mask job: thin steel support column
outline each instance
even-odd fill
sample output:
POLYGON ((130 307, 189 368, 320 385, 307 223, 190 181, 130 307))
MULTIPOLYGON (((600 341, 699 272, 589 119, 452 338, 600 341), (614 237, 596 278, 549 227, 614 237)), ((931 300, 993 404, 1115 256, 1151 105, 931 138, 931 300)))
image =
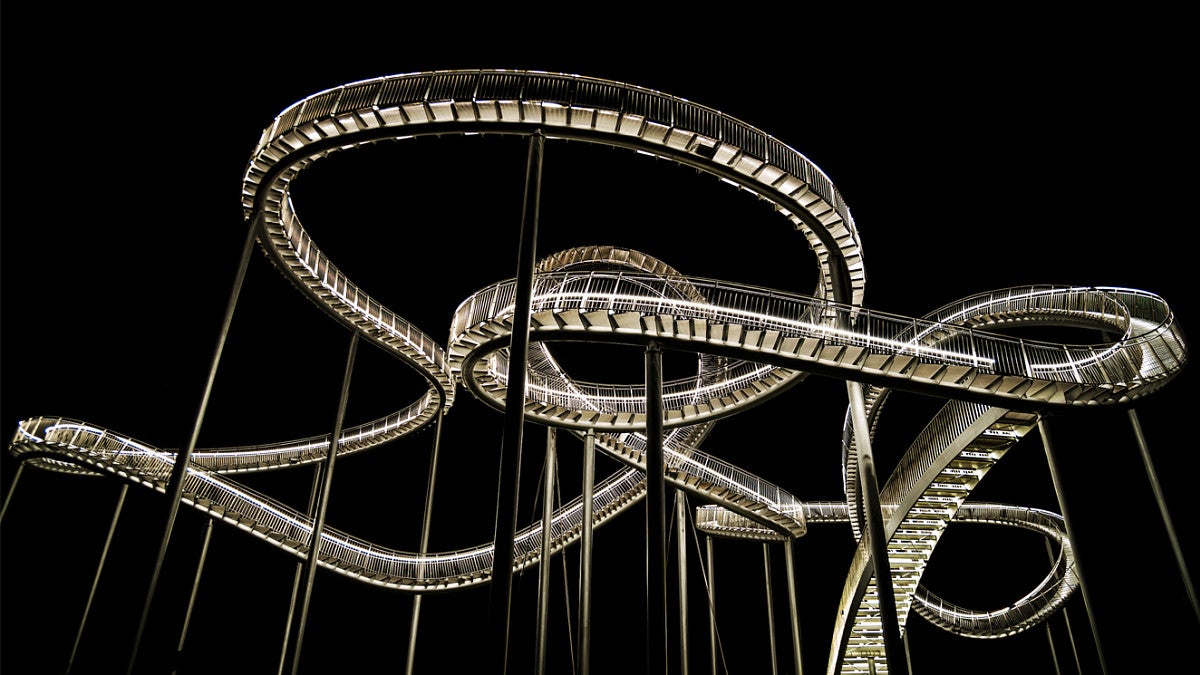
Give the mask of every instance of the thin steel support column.
POLYGON ((771 675, 778 675, 778 664, 776 644, 771 567, 769 542, 762 542, 763 552, 764 574, 770 655, 771 663, 771 675))
POLYGON ((1045 627, 1051 659, 1054 667, 1055 675, 1062 675, 1059 663, 1050 623, 1048 621, 1044 623, 1045 627))
POLYGON ((508 386, 506 392, 504 429, 501 443, 494 542, 494 559, 489 594, 488 640, 493 659, 493 672, 503 675, 507 670, 507 665, 515 535, 519 496, 519 482, 524 423, 524 409, 533 279, 536 262, 536 246, 540 196, 544 136, 539 129, 530 138, 514 303, 514 318, 509 350, 508 386))
MULTIPOLYGON (((421 556, 427 553, 433 506, 433 502, 442 427, 445 411, 444 406, 440 411, 435 426, 435 435, 430 464, 419 549, 421 556)), ((419 619, 422 597, 421 593, 414 594, 405 672, 408 675, 412 675, 415 662, 415 654, 417 642, 419 619)), ((424 579, 425 565, 419 566, 419 578, 424 579)))
POLYGON ((214 384, 216 375, 254 247, 256 228, 262 216, 259 212, 252 218, 244 242, 234 281, 221 326, 191 433, 187 443, 176 457, 166 490, 168 498, 168 511, 159 548, 150 578, 143 608, 135 636, 127 669, 128 675, 133 673, 141 643, 181 502, 184 480, 191 455, 195 448, 214 384))
POLYGON ((785 561, 788 585, 789 603, 789 610, 791 622, 792 640, 794 661, 797 675, 803 675, 800 625, 799 618, 796 588, 796 578, 794 562, 794 540, 789 540, 784 543, 785 561))
POLYGON ((128 490, 128 483, 122 485, 114 512, 97 567, 96 573, 92 583, 73 645, 68 660, 65 673, 70 673, 76 656, 95 595, 105 564, 128 490))
POLYGON ((210 543, 213 526, 213 521, 210 516, 206 521, 201 551, 194 577, 193 586, 189 599, 174 659, 175 665, 172 670, 172 675, 176 673, 184 650, 187 634, 204 568, 210 543))
POLYGON ((546 440, 543 493, 542 539, 540 549, 537 622, 535 673, 542 675, 546 670, 546 657, 548 646, 548 623, 550 590, 552 519, 553 518, 556 462, 556 430, 552 427, 548 427, 546 440))
POLYGON ((847 380, 855 442, 857 452, 863 508, 875 578, 885 653, 889 672, 898 675, 907 675, 906 663, 899 651, 901 647, 901 637, 890 564, 887 551, 887 539, 880 500, 878 480, 871 445, 864 398, 861 383, 847 380))
MULTIPOLYGON (((277 675, 283 675, 286 664, 292 625, 296 606, 304 573, 304 560, 296 562, 292 591, 284 628, 284 632, 277 675)), ((308 517, 314 517, 317 499, 320 491, 320 484, 323 464, 315 463, 307 506, 305 513, 308 517)))
MULTIPOLYGON (((1060 609, 1066 629, 1070 646, 1071 646, 1078 675, 1082 675, 1082 667, 1079 658, 1078 650, 1075 643, 1066 605, 1060 609)), ((1056 673, 1060 673, 1058 660, 1050 630, 1049 622, 1047 620, 1047 633, 1050 643, 1052 653, 1055 663, 1056 673)), ((1054 565, 1054 553, 1048 537, 1044 541, 1045 548, 1051 565, 1054 565)))
POLYGON ((906 665, 909 675, 912 675, 913 670, 912 665, 910 646, 909 639, 910 631, 905 630, 903 634, 902 639, 905 651, 906 665))
POLYGON ((646 446, 645 455, 647 488, 646 507, 647 533, 646 538, 647 596, 646 627, 647 675, 666 674, 668 633, 667 627, 665 474, 663 439, 664 423, 662 365, 662 349, 659 343, 652 341, 647 345, 645 359, 646 403, 646 446))
POLYGON ((717 675, 718 660, 715 600, 715 574, 713 550, 713 541, 711 536, 706 536, 706 549, 708 588, 710 647, 711 675, 717 675))
POLYGON ((1087 586, 1084 578, 1079 548, 1079 540, 1076 536, 1072 526, 1072 519, 1068 512, 1066 499, 1061 483, 1055 457, 1046 422, 1044 419, 1039 419, 1038 426, 1048 463, 1049 470, 1067 531, 1067 535, 1073 544, 1075 555, 1075 570, 1089 620, 1102 673, 1108 673, 1107 668, 1087 586))
POLYGON ((594 503, 595 451, 595 435, 593 429, 588 429, 585 437, 582 502, 582 534, 580 560, 581 571, 580 578, 580 585, 578 666, 580 675, 590 675, 590 643, 593 533, 594 503))
POLYGON ((1200 604, 1197 597, 1167 505, 1165 498, 1152 461, 1144 434, 1135 410, 1129 409, 1127 413, 1135 434, 1148 478, 1152 487, 1164 525, 1167 531, 1185 589, 1197 619, 1200 620, 1200 604))
POLYGON ((0 509, 0 521, 2 521, 22 473, 24 466, 23 462, 18 465, 14 477, 10 485, 9 490, 4 499, 3 505, 0 509))
POLYGON ((689 674, 688 607, 687 542, 687 532, 688 516, 685 492, 676 489, 677 547, 679 620, 680 648, 680 674, 685 675, 689 674))
POLYGON ((331 491, 335 462, 341 436, 358 342, 358 334, 354 331, 351 336, 335 421, 322 473, 322 485, 317 504, 316 517, 310 539, 305 565, 305 580, 299 615, 294 627, 292 640, 293 646, 290 656, 290 672, 294 675, 298 673, 300 659, 306 628, 307 617, 320 555, 320 545, 327 513, 327 508, 331 491))

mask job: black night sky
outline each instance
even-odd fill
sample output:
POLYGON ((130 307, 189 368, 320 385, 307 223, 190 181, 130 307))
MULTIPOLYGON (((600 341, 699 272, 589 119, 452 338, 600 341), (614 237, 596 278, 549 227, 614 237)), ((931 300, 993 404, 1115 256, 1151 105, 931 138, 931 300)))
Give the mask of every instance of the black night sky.
MULTIPOLYGON (((756 25, 752 34, 714 17, 685 30, 668 15, 581 29, 567 22, 502 29, 484 17, 443 30, 447 17, 358 15, 370 28, 255 12, 164 20, 98 13, 63 24, 46 9, 20 15, 8 10, 4 22, 3 228, 0 249, 0 424, 12 434, 21 418, 52 414, 81 419, 163 448, 181 447, 191 433, 245 233, 239 195, 245 166, 262 130, 290 103, 340 84, 392 74, 458 68, 532 69, 607 78, 658 90, 715 108, 773 135, 815 162, 841 190, 861 233, 867 279, 864 306, 915 318, 972 293, 1027 283, 1134 287, 1163 295, 1188 334, 1199 313, 1193 301, 1194 55, 1172 35, 1181 17, 1091 25, 971 19, 944 30, 909 26, 869 43, 847 23, 844 42, 821 26, 756 25)), ((432 336, 444 340, 454 308, 474 291, 515 274, 527 146, 517 137, 447 137, 384 145, 322 160, 295 182, 296 206, 319 244, 356 282, 432 336)), ((641 249, 685 273, 808 294, 817 277, 805 240, 763 203, 688 168, 618 150, 551 140, 546 146, 537 255, 589 243, 641 249)), ((1126 412, 1110 407, 1056 415, 1049 423, 1109 673, 1164 672, 1191 661, 1200 632, 1126 412)), ((60 675, 66 667, 122 487, 116 480, 25 471, 4 451, 0 471, 7 508, 0 530, 0 672, 60 675)), ((328 433, 333 426, 349 336, 256 253, 250 265, 199 438, 200 447, 247 445, 328 433)), ((275 673, 298 558, 216 521, 177 673, 275 673)), ((847 396, 843 382, 814 376, 779 397, 719 423, 703 448, 808 500, 843 500, 839 449, 847 396)), ((321 570, 316 576, 300 672, 404 672, 413 597, 321 570)), ((130 486, 71 673, 124 673, 167 513, 164 496, 130 486)), ((326 524, 364 539, 416 551, 434 435, 431 429, 337 463, 326 524)), ((502 416, 462 390, 443 426, 429 550, 469 548, 492 538, 502 416)), ((640 504, 596 531, 592 673, 644 671, 645 513, 640 504)), ((923 579, 932 591, 965 607, 1001 607, 1033 588, 1049 567, 1041 538, 1005 527, 951 525, 923 579)), ((1035 629, 998 641, 954 637, 913 616, 909 623, 912 673, 1054 673, 1048 629, 1064 674, 1076 671, 1061 613, 1035 629)), ((1194 444, 1186 414, 1194 379, 1191 369, 1135 407, 1186 562, 1197 565, 1194 444)), ((761 544, 718 540, 715 567, 722 673, 771 673, 761 544)), ((853 539, 849 527, 814 526, 795 545, 804 673, 823 672, 853 539)), ((463 672, 486 667, 487 586, 424 596, 416 672, 463 672)), ((169 673, 203 541, 206 515, 181 508, 138 662, 138 673, 169 673)), ((373 347, 359 346, 346 422, 364 422, 406 405, 424 385, 411 370, 373 347)), ((1007 454, 972 497, 1060 511, 1041 440, 1033 432, 1007 454)), ((572 673, 580 562, 576 546, 553 560, 550 673, 572 673)), ((875 445, 882 480, 940 401, 898 392, 882 419, 875 445)), ((537 568, 514 577, 511 673, 533 670, 537 568)), ((689 542, 690 669, 710 672, 701 539, 689 542)), ((544 427, 527 426, 518 525, 539 519, 544 427)), ((313 473, 304 468, 243 476, 244 485, 303 508, 313 473)), ((779 673, 793 673, 783 553, 770 548, 779 673)), ((1065 610, 1084 672, 1100 672, 1082 593, 1065 610)), ((559 433, 561 500, 580 494, 582 442, 559 433)), ((605 375, 636 382, 642 371, 641 352, 603 348, 605 375)), ((676 634, 674 531, 669 568, 671 635, 676 634)), ((618 466, 600 456, 598 478, 618 466)), ((691 355, 667 353, 667 369, 691 355)))

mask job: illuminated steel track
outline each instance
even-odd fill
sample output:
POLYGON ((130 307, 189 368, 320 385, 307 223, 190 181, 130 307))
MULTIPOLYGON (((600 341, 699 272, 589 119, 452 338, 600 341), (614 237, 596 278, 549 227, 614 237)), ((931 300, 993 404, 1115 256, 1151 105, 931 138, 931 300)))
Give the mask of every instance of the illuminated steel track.
MULTIPOLYGON (((595 484, 593 526, 614 517, 645 495, 646 389, 641 385, 590 383, 572 378, 549 351, 555 341, 662 345, 698 354, 696 375, 663 383, 666 481, 710 504, 697 510, 697 528, 714 535, 783 542, 804 535, 811 523, 849 524, 859 544, 847 575, 828 665, 829 673, 886 672, 876 585, 877 571, 866 532, 853 429, 844 430, 845 503, 806 502, 700 448, 714 423, 798 386, 811 373, 865 384, 866 413, 872 425, 892 389, 932 394, 948 401, 913 443, 880 491, 892 583, 901 627, 913 611, 952 633, 997 638, 1033 627, 1063 604, 1078 583, 1061 516, 1024 507, 967 503, 973 487, 1051 409, 1128 404, 1168 384, 1187 361, 1187 345, 1163 299, 1133 289, 1039 286, 1005 289, 964 299, 917 319, 863 308, 865 277, 859 237, 849 210, 828 178, 801 154, 750 125, 690 101, 619 82, 543 72, 475 70, 413 73, 356 82, 315 94, 286 109, 265 129, 244 173, 242 207, 262 249, 299 290, 336 320, 414 369, 428 384, 426 392, 400 411, 341 432, 336 445, 339 455, 378 447, 421 429, 451 409, 460 386, 497 410, 505 410, 511 336, 515 322, 529 320, 531 330, 524 413, 528 420, 580 434, 594 432, 598 447, 626 467, 595 484), (349 280, 306 231, 292 206, 291 183, 307 167, 331 154, 424 136, 537 133, 552 141, 582 141, 650 154, 712 175, 767 202, 802 236, 817 258, 819 283, 809 296, 681 275, 667 263, 626 247, 591 246, 561 251, 541 260, 534 279, 532 316, 516 315, 516 280, 501 280, 462 300, 443 345, 349 280), (993 612, 957 608, 924 590, 919 580, 942 532, 955 521, 985 522, 1035 530, 1060 544, 1051 574, 1018 604, 993 612), (1014 339, 993 331, 1015 324, 1084 327, 1112 336, 1101 344, 1073 345, 1014 339)), ((185 474, 182 501, 303 558, 312 545, 314 518, 231 481, 230 475, 322 461, 333 439, 319 436, 267 445, 195 450, 185 474)), ((43 417, 21 421, 9 450, 32 466, 68 473, 109 475, 165 493, 177 454, 77 420, 43 417)), ((324 527, 317 560, 325 568, 376 585, 422 593, 487 582, 492 575, 493 542, 457 551, 418 554, 384 547, 324 527)), ((550 530, 552 554, 579 540, 584 514, 582 496, 554 511, 550 530)), ((543 530, 539 522, 516 533, 513 570, 540 562, 543 530)))

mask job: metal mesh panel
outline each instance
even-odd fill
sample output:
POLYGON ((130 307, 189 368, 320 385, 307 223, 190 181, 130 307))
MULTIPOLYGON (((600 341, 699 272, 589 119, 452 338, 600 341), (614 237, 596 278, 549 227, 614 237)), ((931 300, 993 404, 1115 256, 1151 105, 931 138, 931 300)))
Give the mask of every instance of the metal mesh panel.
POLYGON ((380 87, 379 81, 375 80, 345 87, 337 103, 337 112, 351 111, 369 107, 374 104, 380 87))
POLYGON ((519 96, 523 77, 515 73, 481 73, 476 82, 475 97, 482 99, 514 99, 519 96))
POLYGON ((295 120, 303 104, 298 104, 289 108, 280 115, 274 133, 280 134, 296 126, 295 120))
POLYGON ((697 132, 710 137, 717 137, 721 130, 721 115, 715 111, 701 106, 681 102, 677 104, 675 123, 678 127, 697 132))
POLYGON ((318 118, 328 115, 331 111, 341 91, 340 89, 335 89, 315 96, 306 100, 300 113, 295 122, 295 126, 299 126, 318 118))
POLYGON ((642 115, 650 119, 660 122, 669 122, 671 118, 671 99, 665 96, 645 91, 629 90, 626 99, 625 112, 642 115))
POLYGON ((434 76, 430 84, 429 100, 433 101, 450 99, 459 100, 470 100, 474 97, 477 73, 471 72, 456 72, 452 73, 441 73, 434 76))
POLYGON ((524 99, 536 101, 552 101, 567 104, 571 103, 572 86, 574 82, 573 78, 548 75, 529 75, 525 86, 524 99))
POLYGON ((578 80, 575 87, 573 104, 580 106, 619 110, 624 98, 623 89, 607 83, 584 80, 578 80))
POLYGON ((419 76, 387 79, 383 82, 379 94, 378 104, 382 107, 414 102, 423 100, 432 78, 428 74, 419 76))

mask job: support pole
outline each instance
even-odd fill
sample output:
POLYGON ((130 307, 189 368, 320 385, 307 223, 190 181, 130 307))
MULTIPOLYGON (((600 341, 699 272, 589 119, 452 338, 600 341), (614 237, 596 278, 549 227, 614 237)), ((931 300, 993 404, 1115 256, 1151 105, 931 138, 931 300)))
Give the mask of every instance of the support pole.
POLYGON ((535 673, 542 675, 546 672, 546 659, 548 647, 548 631, 550 588, 552 523, 554 502, 553 497, 555 486, 554 478, 556 469, 556 430, 552 427, 548 427, 546 441, 543 492, 543 511, 539 568, 538 598, 535 673))
POLYGON ((581 675, 590 675, 591 590, 592 586, 592 560, 593 538, 595 458, 595 437, 594 430, 589 428, 585 436, 582 503, 582 534, 580 558, 581 573, 580 580, 579 631, 578 662, 581 675))
POLYGON ((333 432, 331 436, 322 476, 322 485, 317 504, 316 518, 310 538, 305 567, 304 591, 301 602, 300 611, 292 631, 292 640, 293 648, 290 654, 290 673, 294 675, 298 673, 301 652, 305 635, 307 619, 320 552, 320 548, 330 495, 336 458, 346 410, 351 379, 358 343, 358 335, 355 331, 351 336, 333 432))
POLYGON ((680 675, 688 675, 689 669, 688 613, 687 536, 687 529, 688 517, 685 492, 676 489, 677 547, 679 622, 680 645, 680 675))
POLYGON ((1039 419, 1038 426, 1048 463, 1049 470, 1067 531, 1067 535, 1073 544, 1075 552, 1075 570, 1089 620, 1102 673, 1108 674, 1096 622, 1083 573, 1079 548, 1079 540, 1073 530, 1072 519, 1068 513, 1066 498, 1061 483, 1052 444, 1049 435, 1047 424, 1044 419, 1039 419))
MULTIPOLYGON (((291 629, 304 572, 304 560, 296 562, 292 590, 285 622, 283 639, 281 649, 277 675, 283 675, 286 665, 291 629)), ((305 514, 309 517, 314 517, 317 499, 320 491, 321 469, 321 464, 314 464, 313 478, 305 514)))
POLYGON ((769 644, 772 675, 778 675, 778 664, 776 644, 771 571, 770 550, 768 542, 762 542, 763 554, 764 574, 769 644))
POLYGON ((195 449, 215 380, 218 368, 248 267, 256 237, 255 232, 262 215, 258 212, 252 219, 245 238, 237 270, 212 358, 191 434, 186 445, 176 456, 166 490, 168 499, 168 511, 159 548, 151 575, 127 668, 127 674, 132 675, 166 555, 182 498, 183 484, 191 454, 195 449))
POLYGON ((710 646, 711 675, 717 675, 718 660, 717 655, 718 648, 717 641, 715 600, 715 574, 713 550, 713 541, 711 536, 706 536, 706 552, 708 575, 708 590, 710 646))
POLYGON ((201 551, 194 577, 193 586, 189 599, 174 659, 176 665, 172 668, 172 675, 176 673, 180 662, 182 658, 188 630, 194 609, 196 599, 210 544, 213 527, 213 521, 210 516, 206 521, 201 551))
MULTIPOLYGON (((440 445, 441 432, 445 411, 444 406, 439 413, 435 426, 435 435, 427 483, 427 490, 419 549, 419 553, 423 556, 428 552, 428 544, 433 508, 433 501, 440 445)), ((419 619, 422 597, 421 593, 414 594, 405 672, 408 675, 412 675, 415 663, 415 654, 417 642, 419 619)), ((424 580, 425 564, 420 564, 419 569, 419 578, 424 580)))
POLYGON ((789 540, 784 543, 785 561, 788 582, 789 610, 791 622, 793 653, 794 661, 797 675, 803 675, 800 626, 797 600, 794 559, 794 540, 789 540))
POLYGON ((496 521, 494 533, 494 558, 489 599, 488 638, 494 674, 505 675, 507 668, 515 535, 519 496, 519 481, 524 422, 524 409, 533 279, 536 263, 536 244, 539 209, 544 136, 539 129, 530 138, 514 303, 513 329, 509 349, 509 364, 497 494, 496 521))
POLYGON ((1179 571, 1196 618, 1200 621, 1200 604, 1188 570, 1173 522, 1170 516, 1166 501, 1152 461, 1144 434, 1135 410, 1129 409, 1127 413, 1135 434, 1148 478, 1150 482, 1165 527, 1169 537, 1179 571))
POLYGON ((662 383, 662 349, 659 343, 652 341, 647 345, 645 358, 646 402, 646 446, 645 455, 647 488, 646 492, 647 546, 647 598, 646 625, 647 675, 660 675, 666 673, 668 633, 667 628, 665 479, 665 472, 663 440, 664 418, 662 383))
MULTIPOLYGON (((1063 620, 1067 633, 1068 638, 1074 657, 1077 675, 1083 675, 1082 666, 1079 657, 1077 646, 1076 646, 1066 605, 1064 605, 1061 610, 1063 620)), ((1056 672, 1060 672, 1058 661, 1048 621, 1047 622, 1047 634, 1050 639, 1052 655, 1054 657, 1056 672)), ((1054 554, 1048 538, 1045 538, 1044 543, 1051 566, 1054 564, 1054 554)))
POLYGON ((3 505, 0 509, 0 521, 2 521, 20 478, 25 464, 23 462, 17 465, 16 472, 12 481, 10 484, 8 492, 4 498, 3 505))
POLYGON ((128 483, 122 485, 114 512, 97 567, 96 573, 91 586, 77 633, 68 660, 65 673, 70 673, 76 656, 95 595, 105 564, 128 490, 128 483))
POLYGON ((847 381, 858 464, 862 497, 871 557, 873 565, 885 653, 889 673, 897 675, 907 675, 906 662, 899 650, 902 646, 900 629, 890 564, 887 551, 887 538, 880 500, 878 480, 871 445, 864 398, 861 383, 847 381))

